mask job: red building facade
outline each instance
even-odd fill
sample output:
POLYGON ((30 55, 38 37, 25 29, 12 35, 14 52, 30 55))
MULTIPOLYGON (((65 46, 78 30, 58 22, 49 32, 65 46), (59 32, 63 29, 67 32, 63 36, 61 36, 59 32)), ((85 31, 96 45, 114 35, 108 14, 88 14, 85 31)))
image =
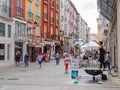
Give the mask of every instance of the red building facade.
POLYGON ((41 24, 42 28, 42 32, 41 33, 43 40, 44 47, 43 51, 44 53, 51 52, 49 53, 54 53, 60 50, 57 49, 60 48, 60 0, 42 0, 42 26, 41 24))

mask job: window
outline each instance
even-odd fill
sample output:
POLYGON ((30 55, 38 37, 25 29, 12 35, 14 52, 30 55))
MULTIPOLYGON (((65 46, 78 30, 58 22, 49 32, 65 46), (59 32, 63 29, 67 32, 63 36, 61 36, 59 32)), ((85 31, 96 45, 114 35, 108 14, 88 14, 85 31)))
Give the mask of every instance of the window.
POLYGON ((36 28, 35 32, 36 30, 36 37, 39 37, 40 36, 40 32, 39 28, 36 28))
POLYGON ((21 0, 17 0, 17 7, 21 7, 22 5, 21 6, 22 2, 21 0))
POLYGON ((54 7, 54 0, 51 0, 51 6, 54 7))
POLYGON ((40 5, 39 4, 39 0, 36 0, 36 4, 40 5))
POLYGON ((21 24, 21 36, 24 37, 25 37, 25 33, 26 25, 22 23, 21 24))
POLYGON ((11 25, 8 25, 8 37, 11 37, 11 25))
POLYGON ((7 6, 7 1, 9 0, 2 0, 2 4, 3 6, 7 6))
POLYGON ((0 36, 5 36, 5 24, 4 23, 0 23, 0 36))
POLYGON ((28 34, 32 34, 32 25, 30 24, 28 24, 28 34))
POLYGON ((29 2, 28 5, 28 12, 32 12, 32 3, 29 2))
POLYGON ((36 15, 39 16, 39 8, 36 8, 36 15))
POLYGON ((15 32, 16 36, 21 37, 21 36, 24 37, 25 35, 25 24, 21 23, 16 21, 15 30, 15 32))
POLYGON ((0 60, 4 60, 5 58, 5 45, 4 44, 0 44, 0 60))
POLYGON ((7 47, 7 59, 10 60, 10 52, 11 54, 10 50, 11 52, 10 48, 10 44, 8 44, 7 47))

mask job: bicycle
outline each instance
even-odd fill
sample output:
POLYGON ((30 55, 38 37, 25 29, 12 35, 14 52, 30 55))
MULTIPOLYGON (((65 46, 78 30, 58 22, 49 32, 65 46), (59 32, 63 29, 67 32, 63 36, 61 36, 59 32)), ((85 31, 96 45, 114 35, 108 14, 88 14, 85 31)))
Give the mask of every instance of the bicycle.
POLYGON ((112 65, 109 70, 110 75, 114 77, 117 77, 118 75, 118 66, 116 65, 112 65))

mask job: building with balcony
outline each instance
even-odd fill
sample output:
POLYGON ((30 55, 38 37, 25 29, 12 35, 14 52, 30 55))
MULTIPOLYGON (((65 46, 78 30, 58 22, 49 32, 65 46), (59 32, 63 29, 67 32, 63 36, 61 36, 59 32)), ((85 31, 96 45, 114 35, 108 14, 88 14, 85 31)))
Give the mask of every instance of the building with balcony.
POLYGON ((69 12, 70 10, 69 6, 70 8, 70 4, 69 0, 60 0, 60 13, 61 11, 60 16, 60 33, 61 43, 61 47, 63 50, 61 51, 65 52, 63 51, 68 51, 69 49, 69 35, 70 37, 69 32, 69 25, 70 27, 69 22, 70 24, 69 20, 70 22, 69 18, 70 20, 69 14, 70 16, 69 12))
POLYGON ((43 52, 46 53, 54 53, 58 51, 58 52, 62 51, 60 49, 60 8, 59 10, 60 6, 60 0, 42 0, 42 33, 41 31, 43 40, 44 47, 43 52))
POLYGON ((12 2, 12 8, 13 6, 12 12, 13 18, 12 16, 13 21, 12 26, 13 24, 13 28, 12 28, 14 32, 13 35, 14 33, 14 37, 15 49, 15 53, 19 48, 21 55, 21 61, 23 61, 24 56, 26 52, 26 38, 27 40, 26 35, 26 28, 25 13, 25 0, 14 0, 10 1, 12 2))
POLYGON ((0 0, 0 65, 6 65, 14 62, 14 38, 13 33, 14 31, 12 23, 12 3, 11 1, 13 0, 0 0))
POLYGON ((27 47, 27 51, 31 58, 32 63, 33 62, 36 61, 36 57, 38 53, 39 55, 42 51, 42 45, 43 47, 42 42, 41 31, 42 33, 41 26, 41 15, 42 15, 41 11, 42 1, 44 0, 25 0, 25 7, 26 5, 25 12, 25 19, 27 23, 26 26, 27 24, 26 28, 27 26, 26 30, 27 42, 26 40, 27 45, 26 45, 27 47))

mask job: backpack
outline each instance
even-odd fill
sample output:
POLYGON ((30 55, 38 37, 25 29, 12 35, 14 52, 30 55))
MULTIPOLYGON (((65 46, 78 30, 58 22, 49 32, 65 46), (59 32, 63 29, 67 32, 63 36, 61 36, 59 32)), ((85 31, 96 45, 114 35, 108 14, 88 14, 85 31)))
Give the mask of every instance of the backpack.
POLYGON ((108 80, 107 77, 107 75, 102 73, 101 75, 101 79, 104 80, 108 80))

